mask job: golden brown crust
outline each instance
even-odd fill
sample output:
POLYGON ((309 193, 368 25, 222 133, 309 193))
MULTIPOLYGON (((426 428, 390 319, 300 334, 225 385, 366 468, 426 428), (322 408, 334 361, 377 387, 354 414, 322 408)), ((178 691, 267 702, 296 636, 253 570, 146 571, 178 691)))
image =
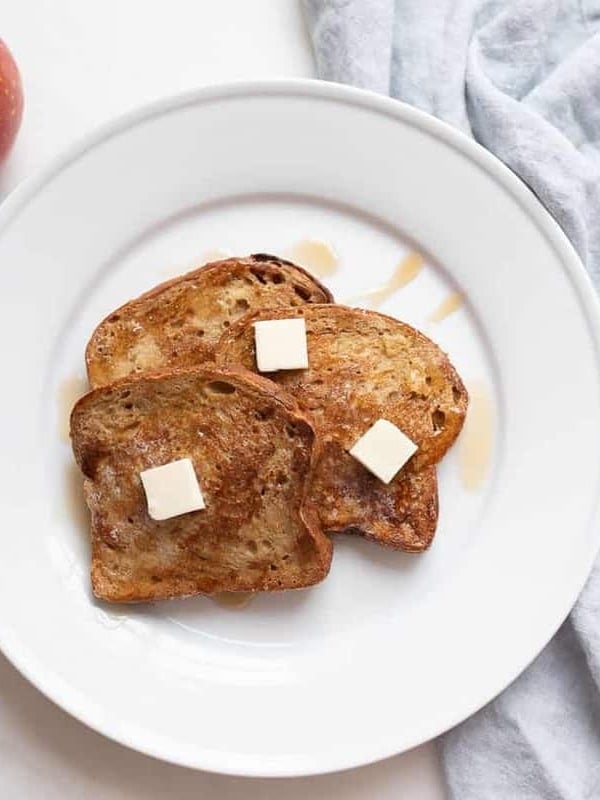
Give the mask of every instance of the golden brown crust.
POLYGON ((171 367, 177 368, 195 366, 212 360, 215 345, 224 329, 247 312, 270 306, 332 302, 331 293, 304 269, 277 257, 266 254, 257 254, 244 258, 231 258, 205 265, 184 275, 165 282, 111 312, 95 329, 86 348, 86 364, 91 387, 103 386, 131 374, 171 367))
POLYGON ((305 316, 310 366, 308 370, 281 371, 268 376, 298 399, 302 406, 312 414, 324 444, 324 457, 316 471, 313 492, 324 528, 331 531, 354 530, 387 545, 413 551, 426 548, 433 538, 437 520, 437 484, 434 467, 454 442, 463 425, 468 399, 466 390, 448 358, 435 343, 413 328, 390 317, 374 312, 334 305, 313 305, 296 308, 263 310, 244 317, 225 332, 216 350, 216 362, 223 366, 236 364, 255 370, 253 323, 257 320, 305 316), (388 419, 404 431, 419 447, 417 454, 389 485, 381 484, 347 455, 347 451, 378 418, 388 419))
POLYGON ((294 400, 261 376, 213 367, 159 372, 94 390, 77 402, 71 416, 71 431, 74 455, 85 476, 85 494, 92 518, 92 585, 96 596, 113 601, 138 601, 224 591, 266 591, 309 586, 325 578, 331 562, 331 544, 321 531, 307 491, 320 454, 310 419, 294 400), (192 458, 205 498, 207 509, 160 522, 149 519, 139 471, 183 457, 192 458))

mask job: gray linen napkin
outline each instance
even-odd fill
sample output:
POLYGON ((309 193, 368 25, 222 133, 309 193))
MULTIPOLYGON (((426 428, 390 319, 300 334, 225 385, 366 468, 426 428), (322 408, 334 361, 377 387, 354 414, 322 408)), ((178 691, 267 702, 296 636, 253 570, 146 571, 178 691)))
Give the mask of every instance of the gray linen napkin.
MULTIPOLYGON (((319 0, 303 0, 320 77, 389 94, 447 121, 473 137, 499 157, 529 185, 567 233, 600 290, 600 0, 319 0)), ((450 797, 457 800, 600 800, 600 566, 596 567, 568 620, 534 663, 498 699, 441 739, 441 753, 450 797)))

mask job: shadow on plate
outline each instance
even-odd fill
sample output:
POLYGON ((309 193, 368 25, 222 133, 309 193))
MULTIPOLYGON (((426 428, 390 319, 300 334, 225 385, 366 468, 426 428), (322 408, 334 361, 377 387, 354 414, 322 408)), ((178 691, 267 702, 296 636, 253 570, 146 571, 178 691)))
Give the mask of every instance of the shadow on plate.
MULTIPOLYGON (((390 549, 369 541, 356 534, 338 534, 333 538, 335 551, 345 557, 351 554, 354 558, 359 558, 377 569, 395 573, 401 576, 411 574, 418 570, 427 557, 427 553, 408 553, 390 549)), ((335 562, 331 570, 335 569, 335 562)))

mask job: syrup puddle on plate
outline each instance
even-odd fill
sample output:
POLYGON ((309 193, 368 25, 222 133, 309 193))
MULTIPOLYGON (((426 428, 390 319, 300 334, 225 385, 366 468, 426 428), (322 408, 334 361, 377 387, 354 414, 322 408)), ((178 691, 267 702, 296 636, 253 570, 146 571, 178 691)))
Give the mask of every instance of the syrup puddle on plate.
POLYGON ((99 608, 95 608, 95 618, 102 626, 110 630, 114 630, 126 624, 128 620, 128 615, 124 613, 116 613, 99 608))
POLYGON ((85 500, 83 488, 83 478, 77 466, 74 462, 70 462, 65 467, 63 482, 63 490, 62 505, 57 509, 60 513, 61 519, 68 519, 83 535, 87 536, 89 531, 90 519, 88 509, 85 500))
POLYGON ((198 266, 202 266, 202 265, 216 261, 220 261, 229 257, 230 253, 223 249, 216 248, 214 249, 210 249, 204 252, 200 258, 198 262, 198 266))
POLYGON ((339 260, 337 255, 331 244, 320 240, 311 240, 307 239, 299 242, 290 248, 289 252, 289 256, 291 260, 308 269, 319 277, 329 277, 335 273, 339 265, 339 260))
POLYGON ((218 248, 209 249, 202 253, 199 258, 191 262, 175 267, 170 267, 161 271, 161 277, 172 280, 197 269, 209 263, 229 258, 231 254, 226 250, 218 248))
POLYGON ((70 442, 70 414, 77 400, 89 391, 89 385, 87 379, 80 376, 71 376, 63 380, 60 384, 58 390, 58 420, 60 436, 63 441, 70 442))
POLYGON ((389 279, 381 285, 367 290, 349 299, 347 304, 352 304, 361 300, 367 300, 372 307, 378 307, 400 290, 417 278, 424 266, 424 260, 422 255, 417 252, 411 252, 400 260, 396 268, 389 279))
POLYGON ((428 316, 427 320, 432 323, 439 323, 461 308, 464 303, 464 298, 459 292, 453 292, 446 297, 434 311, 428 316))
POLYGON ((232 610, 240 610, 248 606, 250 602, 254 599, 255 594, 252 592, 228 592, 227 591, 217 593, 210 598, 219 606, 232 610))
POLYGON ((493 447, 494 414, 492 400, 488 389, 482 382, 476 382, 468 387, 469 395, 469 405, 464 428, 458 443, 458 459, 460 478, 464 488, 470 491, 474 491, 479 489, 487 476, 491 462, 493 447))

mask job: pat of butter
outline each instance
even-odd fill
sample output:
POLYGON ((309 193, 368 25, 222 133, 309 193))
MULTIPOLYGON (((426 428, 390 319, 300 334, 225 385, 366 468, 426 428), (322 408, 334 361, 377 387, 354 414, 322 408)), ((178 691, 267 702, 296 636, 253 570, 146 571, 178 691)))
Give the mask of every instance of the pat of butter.
POLYGON ((304 369, 308 367, 308 356, 305 319, 301 318, 269 320, 254 322, 255 346, 257 367, 260 372, 268 372, 291 369, 304 369))
POLYGON ((205 509, 205 504, 192 462, 188 457, 140 472, 140 476, 146 496, 149 516, 154 520, 161 521, 193 511, 205 509))
POLYGON ((384 419, 379 419, 374 423, 349 451, 352 456, 383 482, 388 484, 418 449, 417 445, 392 423, 384 419))

